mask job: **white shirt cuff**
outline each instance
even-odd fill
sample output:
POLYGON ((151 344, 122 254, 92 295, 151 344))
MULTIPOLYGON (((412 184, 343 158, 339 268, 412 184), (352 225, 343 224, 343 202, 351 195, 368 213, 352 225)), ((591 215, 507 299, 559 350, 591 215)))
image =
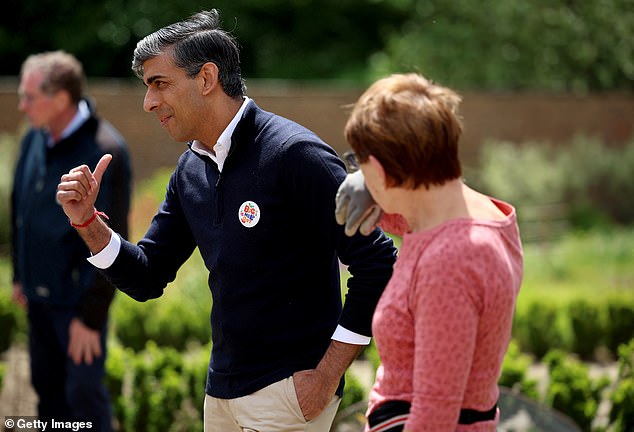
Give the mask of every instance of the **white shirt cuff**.
POLYGON ((350 331, 339 325, 338 325, 331 339, 341 342, 350 344, 359 345, 369 345, 371 341, 371 337, 366 336, 350 331))
POLYGON ((111 229, 111 236, 109 244, 103 249, 98 253, 86 259, 92 264, 92 265, 100 269, 107 269, 113 264, 119 253, 121 245, 121 240, 118 234, 114 233, 111 229))

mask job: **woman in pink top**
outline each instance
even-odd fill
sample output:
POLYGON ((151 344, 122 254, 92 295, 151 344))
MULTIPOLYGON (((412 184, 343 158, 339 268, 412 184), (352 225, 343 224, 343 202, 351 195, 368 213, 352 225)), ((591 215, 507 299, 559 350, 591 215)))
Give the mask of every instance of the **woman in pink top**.
MULTIPOLYGON (((511 334, 513 314, 522 276, 522 250, 514 207, 478 192, 464 184, 458 154, 458 142, 462 132, 461 122, 456 112, 461 98, 450 89, 434 84, 418 74, 391 75, 376 82, 358 99, 345 129, 346 138, 355 153, 361 172, 350 175, 363 180, 377 206, 388 216, 381 219, 384 229, 404 236, 393 275, 380 300, 373 319, 373 332, 381 361, 371 393, 367 415, 370 431, 495 431, 499 416, 497 383, 511 334)), ((344 196, 349 184, 344 184, 340 190, 344 196)))

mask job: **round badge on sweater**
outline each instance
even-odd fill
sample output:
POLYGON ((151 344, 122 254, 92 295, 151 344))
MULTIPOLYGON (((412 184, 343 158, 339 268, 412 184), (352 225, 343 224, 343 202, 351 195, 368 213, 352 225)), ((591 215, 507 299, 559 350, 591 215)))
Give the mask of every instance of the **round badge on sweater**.
POLYGON ((239 220, 242 225, 248 228, 254 227, 259 222, 260 216, 260 210, 258 206, 255 202, 251 201, 245 201, 239 209, 239 220))

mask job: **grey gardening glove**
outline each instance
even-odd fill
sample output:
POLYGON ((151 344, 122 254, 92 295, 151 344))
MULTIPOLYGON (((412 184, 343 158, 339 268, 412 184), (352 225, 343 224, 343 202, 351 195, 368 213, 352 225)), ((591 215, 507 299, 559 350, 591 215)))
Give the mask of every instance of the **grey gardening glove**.
POLYGON ((367 189, 364 180, 363 174, 360 170, 348 175, 340 186, 336 195, 335 219, 341 225, 345 225, 345 235, 352 236, 358 231, 364 235, 368 235, 373 232, 380 220, 383 214, 382 210, 376 203, 367 189))

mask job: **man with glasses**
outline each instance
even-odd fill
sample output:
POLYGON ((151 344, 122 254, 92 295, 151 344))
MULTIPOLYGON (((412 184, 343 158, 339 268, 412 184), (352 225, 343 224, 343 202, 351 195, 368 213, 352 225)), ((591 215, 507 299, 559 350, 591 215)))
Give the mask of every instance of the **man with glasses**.
POLYGON ((11 203, 13 276, 13 300, 28 311, 31 370, 32 383, 38 396, 38 414, 41 421, 85 421, 91 423, 91 430, 111 431, 111 413, 109 397, 104 386, 108 310, 115 290, 85 259, 89 252, 55 198, 60 176, 81 162, 95 164, 106 153, 112 155, 111 171, 102 179, 101 192, 97 205, 110 216, 110 225, 126 237, 131 184, 131 174, 126 144, 118 132, 106 121, 97 117, 90 103, 83 95, 84 78, 82 65, 73 55, 60 51, 30 55, 22 66, 19 88, 19 110, 25 114, 30 126, 22 140, 20 154, 16 167, 11 203))

